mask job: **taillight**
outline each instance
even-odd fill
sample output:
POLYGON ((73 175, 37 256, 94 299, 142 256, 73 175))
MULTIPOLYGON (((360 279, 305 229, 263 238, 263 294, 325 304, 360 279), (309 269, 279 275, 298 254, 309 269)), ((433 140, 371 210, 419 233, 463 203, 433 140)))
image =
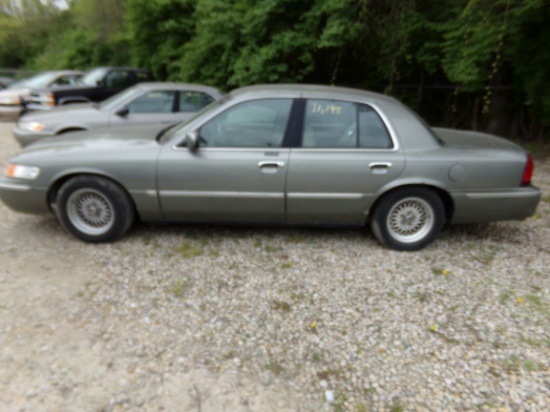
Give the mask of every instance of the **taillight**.
POLYGON ((524 186, 529 185, 531 182, 534 167, 532 158, 530 154, 527 154, 527 160, 523 174, 521 185, 524 186))

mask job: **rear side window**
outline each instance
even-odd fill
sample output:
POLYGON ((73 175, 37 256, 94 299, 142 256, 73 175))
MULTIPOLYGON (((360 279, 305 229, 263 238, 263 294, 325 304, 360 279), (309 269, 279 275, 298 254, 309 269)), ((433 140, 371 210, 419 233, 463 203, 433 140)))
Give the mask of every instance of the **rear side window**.
POLYGON ((143 71, 139 71, 134 73, 136 81, 136 83, 143 82, 151 81, 153 80, 153 76, 148 72, 143 71))
POLYGON ((195 112, 201 109, 209 104, 215 100, 214 98, 207 94, 202 92, 194 91, 180 91, 179 112, 195 112))
POLYGON ((105 77, 104 84, 105 82, 106 87, 110 88, 119 89, 126 88, 132 85, 133 83, 130 72, 123 70, 113 70, 108 73, 105 77))
POLYGON ((302 147, 309 148, 353 148, 376 149, 388 149, 394 147, 390 135, 381 118, 373 108, 367 105, 333 100, 312 100, 307 100, 302 140, 302 147))

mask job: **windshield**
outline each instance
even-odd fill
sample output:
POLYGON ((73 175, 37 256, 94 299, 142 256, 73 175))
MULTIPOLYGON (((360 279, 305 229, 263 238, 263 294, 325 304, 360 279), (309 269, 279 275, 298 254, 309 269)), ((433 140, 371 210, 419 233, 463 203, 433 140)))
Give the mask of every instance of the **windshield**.
POLYGON ((23 79, 12 84, 7 88, 23 88, 37 89, 47 87, 50 82, 57 78, 57 74, 50 72, 44 72, 46 73, 41 73, 26 79, 23 79))
POLYGON ((177 134, 189 124, 207 113, 216 109, 223 104, 230 100, 230 95, 226 95, 219 100, 213 102, 206 106, 190 118, 177 124, 170 128, 164 131, 165 132, 161 139, 161 143, 169 139, 173 136, 177 134))
POLYGON ((97 81, 102 79, 107 69, 103 68, 98 68, 92 70, 84 75, 84 76, 80 78, 79 83, 82 84, 90 86, 97 86, 97 81))
POLYGON ((133 87, 123 91, 114 95, 98 104, 97 107, 100 111, 108 112, 115 108, 123 102, 127 101, 131 96, 137 95, 141 91, 139 87, 133 87))

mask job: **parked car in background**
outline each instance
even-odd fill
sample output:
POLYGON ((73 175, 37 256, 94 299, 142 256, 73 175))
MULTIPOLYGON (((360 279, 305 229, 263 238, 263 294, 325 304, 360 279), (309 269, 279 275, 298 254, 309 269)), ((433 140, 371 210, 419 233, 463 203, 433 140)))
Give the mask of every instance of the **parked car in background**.
POLYGON ((10 160, 0 181, 0 199, 9 207, 19 212, 38 213, 53 210, 64 228, 79 239, 90 242, 114 241, 130 229, 135 220, 205 223, 358 226, 370 225, 375 236, 384 245, 397 250, 419 250, 435 240, 445 223, 474 223, 504 220, 522 220, 534 214, 541 192, 530 184, 534 165, 529 155, 513 142, 487 134, 429 127, 404 105, 390 97, 358 90, 324 86, 272 85, 238 89, 221 98, 187 121, 159 132, 159 126, 85 132, 46 139, 29 146, 10 160))
POLYGON ((0 77, 0 90, 7 88, 9 85, 15 82, 15 79, 14 79, 10 77, 2 77, 4 76, 0 77))
POLYGON ((98 102, 102 101, 137 83, 155 81, 152 73, 148 70, 132 68, 116 67, 101 67, 90 70, 77 83, 69 86, 52 88, 34 88, 31 93, 27 107, 30 110, 50 110, 55 107, 73 103, 98 102))
POLYGON ((38 140, 69 132, 147 124, 172 124, 188 119, 196 112, 222 96, 221 92, 214 88, 200 85, 156 82, 154 83, 139 83, 99 103, 89 104, 73 104, 59 107, 47 112, 31 112, 21 116, 13 130, 13 135, 22 147, 38 140))
POLYGON ((29 98, 32 89, 43 88, 47 87, 53 89, 66 85, 71 85, 76 83, 83 73, 82 71, 66 70, 52 71, 42 72, 26 79, 11 83, 6 89, 0 91, 0 119, 10 121, 14 121, 20 115, 23 110, 23 101, 29 98))

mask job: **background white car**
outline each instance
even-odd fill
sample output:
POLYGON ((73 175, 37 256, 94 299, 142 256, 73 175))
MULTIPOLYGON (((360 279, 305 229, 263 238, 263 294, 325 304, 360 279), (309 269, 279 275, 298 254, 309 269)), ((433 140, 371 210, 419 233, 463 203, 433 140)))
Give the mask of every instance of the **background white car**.
POLYGON ((55 108, 50 111, 44 112, 40 111, 27 113, 20 118, 13 130, 13 135, 22 147, 38 140, 69 132, 151 124, 173 124, 187 119, 208 104, 222 97, 222 93, 214 88, 202 85, 171 83, 155 82, 153 83, 140 83, 125 90, 99 103, 93 103, 71 104, 55 108))

